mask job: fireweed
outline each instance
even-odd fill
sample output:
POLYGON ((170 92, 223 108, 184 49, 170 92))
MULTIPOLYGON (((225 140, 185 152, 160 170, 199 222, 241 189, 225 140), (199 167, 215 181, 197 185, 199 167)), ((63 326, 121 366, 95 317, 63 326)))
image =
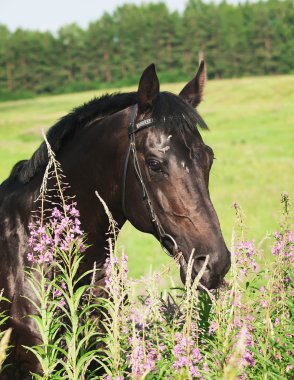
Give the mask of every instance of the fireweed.
POLYGON ((246 238, 247 233, 243 213, 238 205, 234 204, 237 222, 233 232, 231 249, 232 257, 232 268, 224 286, 216 291, 208 291, 200 284, 201 272, 193 284, 190 277, 193 259, 189 261, 186 286, 178 288, 167 273, 154 273, 150 277, 132 281, 128 276, 128 258, 126 253, 117 249, 115 242, 117 227, 106 205, 97 192, 97 201, 102 203, 110 222, 108 241, 108 256, 103 269, 105 273, 104 298, 96 299, 92 294, 92 287, 82 285, 84 276, 95 276, 96 268, 85 274, 79 274, 79 264, 87 253, 86 237, 81 229, 78 209, 73 199, 65 197, 60 178, 62 174, 53 154, 48 146, 50 159, 41 191, 41 205, 40 212, 29 227, 30 231, 28 261, 33 265, 28 274, 35 296, 34 303, 36 312, 33 316, 43 341, 41 345, 29 348, 40 361, 44 373, 32 375, 38 379, 101 379, 110 380, 137 379, 293 379, 293 234, 290 228, 290 209, 289 198, 285 193, 282 197, 283 214, 280 227, 272 236, 273 243, 271 255, 267 264, 260 247, 246 238), (161 291, 158 285, 164 278, 166 282, 164 288, 169 290, 161 291), (53 193, 47 191, 53 182, 53 193), (261 261, 264 269, 258 269, 261 261))
MULTIPOLYGON (((281 229, 274 234, 273 255, 270 259, 266 270, 258 270, 257 263, 264 259, 260 247, 256 247, 253 241, 247 241, 243 214, 239 206, 235 204, 237 220, 232 239, 232 267, 230 276, 225 286, 217 291, 198 292, 197 288, 198 282, 191 284, 188 275, 185 289, 174 289, 161 295, 157 287, 158 279, 156 274, 145 286, 145 295, 138 298, 131 291, 135 284, 127 279, 126 260, 110 259, 107 265, 112 262, 113 271, 108 271, 107 283, 114 283, 112 276, 116 277, 119 270, 124 272, 124 285, 115 291, 119 295, 125 285, 128 289, 128 301, 125 306, 122 302, 123 297, 119 297, 119 316, 121 320, 120 347, 120 368, 111 366, 108 360, 108 373, 105 379, 127 378, 140 379, 146 378, 151 379, 192 379, 196 378, 209 379, 225 379, 268 378, 279 379, 292 378, 293 372, 293 306, 291 299, 293 288, 291 265, 293 265, 293 236, 288 225, 289 210, 285 214, 285 196, 282 200, 284 220, 281 224, 281 229)), ((106 351, 106 356, 111 357, 111 351, 106 351)))
POLYGON ((60 166, 48 144, 49 162, 47 166, 41 188, 40 196, 37 201, 40 206, 33 216, 33 220, 28 227, 30 234, 28 242, 29 251, 27 255, 27 261, 32 265, 26 272, 35 297, 31 300, 37 312, 31 317, 35 322, 43 343, 34 347, 27 347, 38 359, 42 369, 42 373, 31 374, 37 379, 58 379, 62 378, 75 380, 93 378, 96 369, 88 369, 89 365, 96 359, 98 350, 95 339, 99 332, 95 326, 95 301, 91 294, 91 286, 83 285, 84 277, 94 275, 94 269, 86 273, 80 274, 79 269, 86 247, 84 234, 80 227, 79 212, 73 199, 64 195, 69 186, 65 183, 60 166))

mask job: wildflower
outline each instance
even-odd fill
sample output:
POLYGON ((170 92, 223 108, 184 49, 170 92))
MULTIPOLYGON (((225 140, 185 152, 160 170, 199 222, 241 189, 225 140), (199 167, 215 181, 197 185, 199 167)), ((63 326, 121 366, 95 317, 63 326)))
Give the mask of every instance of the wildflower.
POLYGON ((28 228, 30 231, 34 230, 35 226, 31 221, 28 226, 28 228))
POLYGON ((86 248, 83 242, 79 239, 77 239, 77 245, 79 246, 79 250, 81 253, 85 252, 86 248))
POLYGON ((159 350, 161 351, 165 351, 166 350, 166 346, 162 343, 160 343, 159 346, 159 350))
POLYGON ((260 291, 263 293, 265 293, 266 290, 264 286, 261 286, 260 291))
POLYGON ((173 351, 176 360, 174 362, 172 366, 177 373, 183 368, 188 367, 190 373, 192 377, 201 377, 199 370, 199 365, 203 365, 202 356, 198 347, 195 347, 195 343, 191 336, 187 337, 181 333, 177 333, 175 336, 175 343, 173 351))
POLYGON ((128 272, 128 256, 124 253, 123 252, 122 263, 122 268, 124 273, 127 274, 128 272))
POLYGON ((66 216, 61 220, 60 225, 61 227, 65 228, 69 226, 70 222, 70 221, 69 217, 66 216))
POLYGON ((155 360, 157 359, 157 355, 156 350, 153 349, 148 352, 146 361, 143 365, 144 370, 149 372, 155 369, 156 367, 156 365, 155 360))
POLYGON ((174 362, 173 366, 176 370, 177 369, 187 366, 187 365, 189 362, 188 358, 186 357, 188 356, 180 356, 178 360, 174 362))
POLYGON ((26 255, 29 262, 41 264, 49 264, 53 262, 54 254, 54 250, 59 248, 64 251, 68 251, 75 246, 79 247, 80 252, 84 252, 85 248, 82 238, 83 232, 80 228, 79 213, 74 204, 73 206, 68 206, 66 209, 71 213, 72 218, 66 215, 56 207, 53 208, 49 219, 45 222, 37 219, 29 224, 29 228, 30 234, 28 242, 31 252, 26 255))
POLYGON ((269 304, 267 300, 261 300, 260 303, 263 308, 268 308, 269 306, 269 304))
POLYGON ((75 217, 79 217, 80 215, 79 211, 73 206, 72 206, 69 212, 70 212, 70 215, 75 217))
POLYGON ((142 367, 142 363, 144 359, 144 353, 142 345, 141 339, 137 338, 132 340, 133 344, 133 347, 131 355, 130 362, 132 369, 132 373, 133 377, 137 378, 141 377, 144 371, 144 368, 142 367))
POLYGON ((294 239, 294 235, 291 231, 287 230, 283 234, 279 232, 275 232, 274 236, 276 241, 275 242, 272 249, 272 253, 276 256, 282 256, 288 263, 293 265, 294 253, 294 244, 293 246, 294 239))
POLYGON ((189 369, 191 376, 197 378, 197 377, 199 378, 201 376, 197 366, 195 366, 191 364, 190 363, 189 369))
POLYGON ((254 358, 253 360, 253 356, 252 352, 251 352, 247 350, 246 349, 243 355, 243 358, 247 365, 252 366, 254 366, 255 362, 254 358))
POLYGON ((203 370, 204 372, 208 372, 209 369, 208 366, 207 362, 204 362, 203 365, 203 370))
POLYGON ((240 294, 237 290, 234 295, 233 304, 233 306, 237 307, 235 308, 240 308, 242 307, 240 294))
POLYGON ((246 275, 248 270, 251 270, 256 271, 257 267, 256 261, 255 261, 254 257, 256 253, 254 246, 254 241, 242 241, 237 245, 235 253, 237 266, 238 265, 240 268, 240 274, 243 279, 246 275))
POLYGON ((62 294, 62 292, 58 289, 54 291, 53 294, 53 298, 56 298, 61 296, 62 294))
POLYGON ((234 316, 233 323, 233 325, 237 328, 241 328, 243 324, 242 323, 240 319, 240 317, 239 312, 238 314, 234 316))
POLYGON ((65 306, 66 303, 63 297, 59 302, 59 306, 61 307, 65 306))
POLYGON ((202 360, 202 356, 198 348, 194 348, 191 353, 192 359, 194 363, 197 363, 201 361, 202 360))
POLYGON ((35 260, 34 254, 30 253, 28 253, 27 256, 28 261, 32 262, 36 261, 35 260))
POLYGON ((209 336, 213 334, 211 333, 213 333, 218 330, 219 327, 218 322, 214 321, 212 321, 209 328, 208 333, 209 336))
POLYGON ((62 215, 62 214, 55 206, 53 210, 52 209, 51 217, 53 218, 60 219, 62 215))

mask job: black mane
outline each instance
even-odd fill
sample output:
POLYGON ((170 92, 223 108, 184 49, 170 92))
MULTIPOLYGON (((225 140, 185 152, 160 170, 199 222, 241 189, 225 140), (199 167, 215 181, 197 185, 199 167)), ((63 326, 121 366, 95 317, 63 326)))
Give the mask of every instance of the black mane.
MULTIPOLYGON (((62 118, 48 130, 46 137, 48 142, 55 153, 59 151, 65 139, 73 135, 75 131, 83 127, 98 117, 104 117, 115 113, 137 103, 137 93, 131 92, 129 93, 119 93, 110 95, 108 94, 99 98, 95 98, 89 102, 77 108, 62 118)), ((194 128, 196 124, 202 128, 207 129, 206 124, 197 112, 187 103, 176 95, 166 92, 162 92, 157 96, 152 113, 153 117, 160 121, 167 121, 176 128, 184 129, 187 128, 194 128)), ((27 183, 37 173, 47 165, 48 161, 48 153, 46 145, 44 141, 29 160, 24 160, 17 163, 13 168, 9 177, 4 183, 17 178, 20 183, 27 183)))
MULTIPOLYGON (((47 140, 54 152, 57 153, 60 149, 64 140, 74 134, 76 130, 86 125, 95 118, 107 116, 122 110, 137 102, 137 93, 133 92, 128 93, 107 94, 99 98, 95 98, 79 107, 75 108, 72 112, 63 117, 54 125, 49 129, 46 135, 47 140)), ((48 164, 48 154, 45 142, 43 142, 29 160, 24 160, 17 163, 13 168, 10 175, 7 180, 15 179, 16 178, 22 183, 26 183, 38 172, 48 164)))

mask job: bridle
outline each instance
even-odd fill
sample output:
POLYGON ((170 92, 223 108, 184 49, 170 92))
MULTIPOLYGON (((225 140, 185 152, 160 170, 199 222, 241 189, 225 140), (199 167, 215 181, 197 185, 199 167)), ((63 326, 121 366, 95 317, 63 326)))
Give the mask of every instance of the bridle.
POLYGON ((132 107, 129 126, 128 131, 130 142, 126 156, 124 166, 122 181, 122 207, 124 215, 128 220, 126 207, 125 203, 126 193, 126 180, 130 157, 132 156, 136 176, 139 181, 141 187, 143 200, 146 202, 146 206, 155 232, 163 249, 169 257, 174 257, 179 251, 178 246, 174 238, 170 235, 166 233, 154 209, 144 181, 142 175, 137 155, 136 144, 135 137, 137 133, 143 129, 147 128, 154 125, 155 119, 152 118, 146 119, 138 123, 135 122, 137 116, 138 108, 137 104, 132 107), (164 246, 164 242, 168 240, 173 243, 173 253, 170 253, 164 246))

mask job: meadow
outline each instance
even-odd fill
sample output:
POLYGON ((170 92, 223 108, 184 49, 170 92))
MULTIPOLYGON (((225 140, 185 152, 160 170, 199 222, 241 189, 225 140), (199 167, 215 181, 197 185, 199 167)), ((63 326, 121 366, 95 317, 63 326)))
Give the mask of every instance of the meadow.
MULTIPOLYGON (((234 211, 231 206, 235 201, 240 204, 247 218, 248 238, 255 239, 257 244, 271 231, 277 229, 279 219, 276 213, 279 208, 280 194, 285 191, 291 193, 293 188, 294 118, 293 110, 294 98, 294 76, 274 76, 212 81, 208 81, 204 100, 198 109, 210 128, 210 132, 201 132, 205 142, 214 149, 216 159, 212 168, 210 180, 210 193, 219 217, 225 239, 229 247, 234 223, 234 211)), ((18 160, 29 158, 42 140, 42 130, 47 130, 59 118, 75 107, 105 92, 126 91, 134 90, 134 88, 122 88, 117 90, 87 92, 55 96, 44 96, 32 99, 0 103, 0 182, 8 176, 12 167, 18 160)), ((165 256, 156 240, 151 236, 138 232, 127 223, 120 234, 120 240, 129 256, 130 275, 137 278, 149 271, 150 268, 157 269, 170 262, 169 258, 165 256)), ((161 89, 178 93, 185 84, 162 85, 161 89)), ((263 244, 266 249, 267 240, 263 244)))
MULTIPOLYGON (((105 380, 216 379, 228 380, 259 379, 292 379, 294 371, 293 322, 293 247, 294 237, 291 231, 291 202, 293 158, 293 95, 294 77, 248 78, 208 83, 205 101, 199 109, 212 131, 203 133, 204 140, 214 148, 216 159, 211 174, 210 186, 212 198, 219 216, 225 238, 232 253, 232 266, 225 283, 220 289, 209 291, 202 286, 200 280, 209 259, 207 258, 195 281, 191 283, 192 255, 188 267, 186 284, 179 286, 177 278, 169 273, 167 264, 171 263, 154 239, 135 230, 128 224, 121 230, 119 243, 109 240, 109 256, 105 264, 105 291, 109 298, 96 298, 91 286, 82 286, 78 274, 79 263, 83 260, 86 237, 78 227, 79 213, 71 199, 64 200, 61 188, 55 187, 59 197, 61 209, 53 209, 51 217, 45 219, 41 212, 30 226, 30 235, 28 260, 34 264, 32 271, 28 273, 33 292, 39 301, 33 318, 44 344, 28 348, 39 360, 43 373, 32 374, 32 378, 40 380, 82 380, 101 379, 105 380)), ((40 98, 0 104, 1 167, 0 180, 5 179, 14 163, 18 160, 29 157, 41 141, 41 133, 72 108, 94 97, 93 93, 75 94, 40 98)), ((9 341, 10 329, 4 331, 5 314, 0 313, 0 372, 7 364, 4 360, 10 354, 9 341)), ((105 205, 113 237, 116 233, 115 223, 105 205)), ((181 90, 182 84, 173 84, 162 88, 175 92, 181 90)), ((173 264, 172 270, 175 274, 179 269, 173 264)), ((0 302, 5 302, 0 292, 0 302)))

